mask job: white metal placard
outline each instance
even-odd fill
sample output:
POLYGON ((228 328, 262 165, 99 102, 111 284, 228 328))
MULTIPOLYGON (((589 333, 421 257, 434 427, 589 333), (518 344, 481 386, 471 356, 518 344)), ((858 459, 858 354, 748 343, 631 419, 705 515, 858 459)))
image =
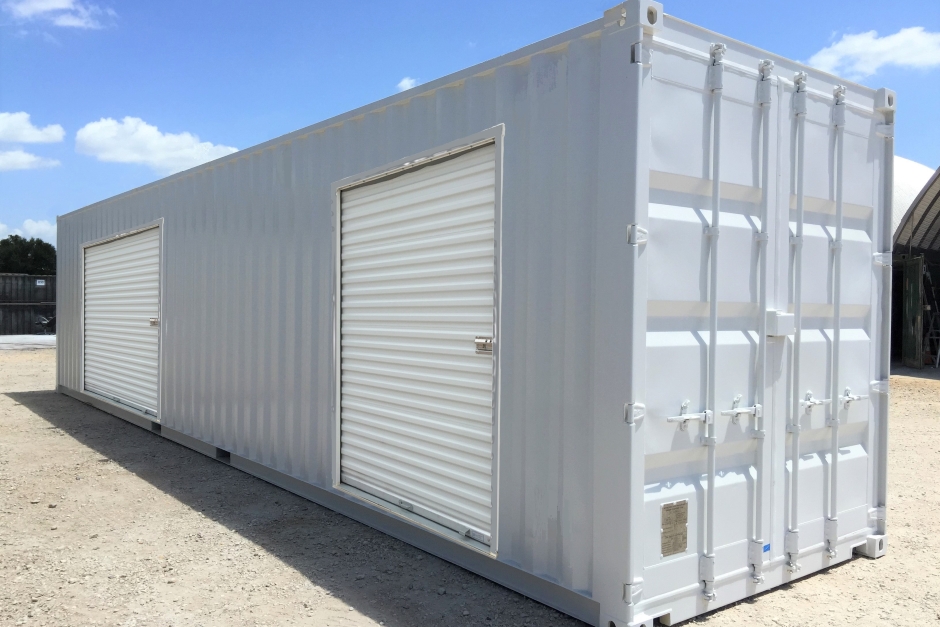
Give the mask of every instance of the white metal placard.
POLYGON ((135 234, 87 247, 84 252, 83 370, 84 390, 91 392, 155 417, 158 413, 159 383, 160 243, 160 228, 151 228, 135 234))
POLYGON ((340 192, 340 481, 488 545, 492 535, 495 298, 496 146, 488 145, 387 178, 340 192))

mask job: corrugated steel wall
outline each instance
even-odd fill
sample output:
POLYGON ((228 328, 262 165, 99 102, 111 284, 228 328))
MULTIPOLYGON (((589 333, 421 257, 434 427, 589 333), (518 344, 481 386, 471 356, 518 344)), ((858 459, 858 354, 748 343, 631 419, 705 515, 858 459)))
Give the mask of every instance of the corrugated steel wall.
POLYGON ((334 259, 330 191, 333 182, 503 123, 505 127, 502 275, 501 413, 499 558, 576 590, 591 590, 593 482, 592 373, 595 215, 598 165, 601 24, 596 22, 459 75, 407 93, 59 218, 58 273, 60 280, 59 385, 78 390, 80 377, 80 244, 164 218, 163 389, 161 416, 163 424, 318 486, 331 486, 333 347, 332 291, 334 259))
POLYGON ((56 304, 18 303, 0 303, 0 335, 15 335, 34 334, 43 332, 43 328, 38 323, 40 316, 50 318, 56 315, 56 304))
POLYGON ((0 273, 0 335, 9 335, 32 334, 42 332, 42 328, 37 322, 40 316, 50 318, 56 315, 56 275, 30 275, 15 273, 0 273), (37 285, 37 280, 43 281, 44 285, 37 285))
POLYGON ((56 303, 56 275, 32 275, 8 273, 0 273, 0 303, 56 303), (44 285, 37 285, 37 280, 44 281, 44 285))

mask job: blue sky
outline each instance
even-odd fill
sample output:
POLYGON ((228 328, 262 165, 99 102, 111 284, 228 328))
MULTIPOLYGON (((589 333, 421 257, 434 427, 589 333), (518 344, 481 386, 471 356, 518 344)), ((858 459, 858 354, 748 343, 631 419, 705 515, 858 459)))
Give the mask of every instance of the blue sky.
MULTIPOLYGON (((390 95, 406 77, 423 83, 598 18, 613 1, 423 2, 313 2, 214 0, 149 2, 113 0, 0 0, 0 238, 13 231, 54 240, 55 217, 199 163, 258 143, 390 95)), ((882 0, 823 1, 666 0, 665 12, 784 56, 834 67, 839 74, 874 87, 888 86, 898 92, 897 154, 936 168, 940 163, 940 8, 938 0, 911 0, 895 11, 882 0)))

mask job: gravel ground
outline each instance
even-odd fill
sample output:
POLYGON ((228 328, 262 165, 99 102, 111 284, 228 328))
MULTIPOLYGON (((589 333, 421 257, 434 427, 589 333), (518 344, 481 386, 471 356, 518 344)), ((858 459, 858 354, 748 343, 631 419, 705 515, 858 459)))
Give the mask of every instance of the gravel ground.
POLYGON ((0 350, 13 350, 51 348, 55 348, 56 344, 56 335, 37 335, 0 335, 0 350))
MULTIPOLYGON (((52 391, 55 371, 54 349, 0 352, 0 582, 0 625, 360 625, 583 625, 574 620, 414 548, 275 487, 52 391)), ((720 625, 935 625, 940 623, 940 567, 928 556, 940 553, 940 500, 936 488, 940 480, 940 381, 893 376, 888 555, 880 560, 858 559, 694 621, 720 625)))

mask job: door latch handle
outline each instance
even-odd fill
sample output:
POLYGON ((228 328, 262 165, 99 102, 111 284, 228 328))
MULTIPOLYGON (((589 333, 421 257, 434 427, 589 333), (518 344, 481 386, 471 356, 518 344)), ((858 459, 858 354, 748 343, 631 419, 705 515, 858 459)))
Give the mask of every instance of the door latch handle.
POLYGON ((493 343, 494 341, 492 337, 485 337, 477 336, 474 341, 476 354, 491 355, 493 354, 493 343))

